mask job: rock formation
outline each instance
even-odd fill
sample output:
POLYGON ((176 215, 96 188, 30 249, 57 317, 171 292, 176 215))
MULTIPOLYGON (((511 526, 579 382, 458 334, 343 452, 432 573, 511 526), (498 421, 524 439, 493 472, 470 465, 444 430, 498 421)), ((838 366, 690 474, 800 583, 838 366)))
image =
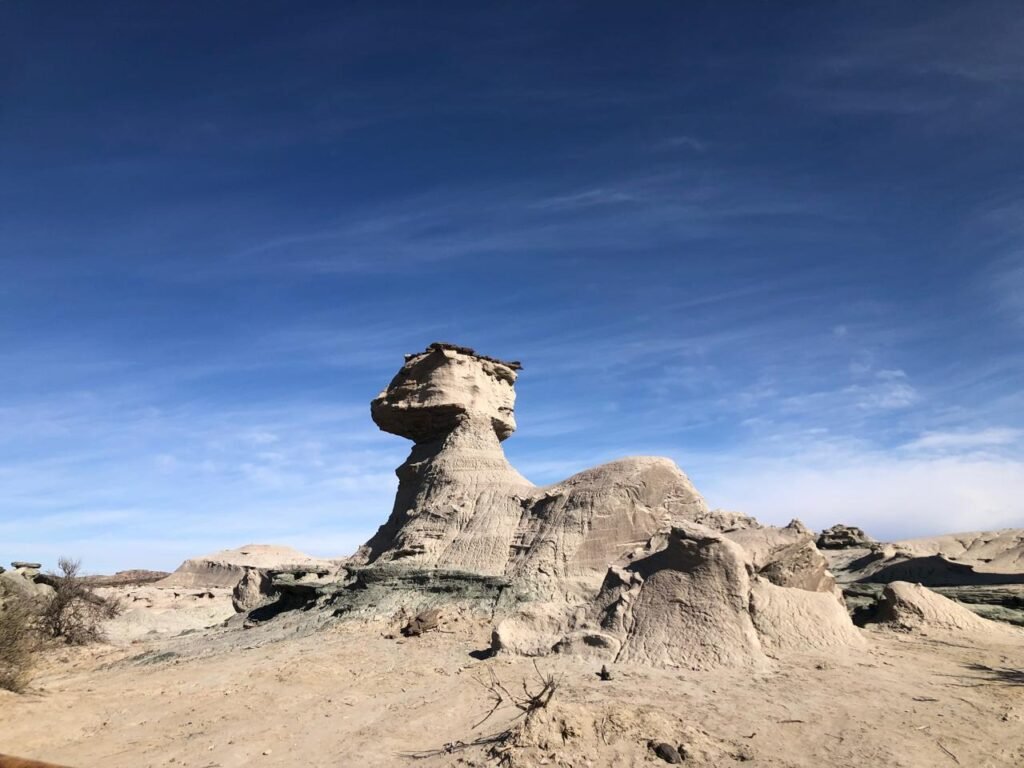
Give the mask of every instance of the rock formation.
POLYGON ((359 601, 382 609, 416 590, 453 597, 463 585, 482 594, 495 587, 493 649, 527 654, 564 653, 625 662, 704 668, 724 665, 761 667, 775 654, 791 650, 861 645, 812 533, 796 520, 785 528, 764 527, 742 514, 710 510, 684 473, 669 458, 632 457, 602 465, 545 488, 537 488, 511 466, 500 445, 515 431, 515 384, 521 365, 483 356, 468 348, 438 343, 409 357, 389 385, 371 404, 371 415, 380 428, 415 442, 408 459, 398 469, 399 487, 391 517, 345 566, 353 579, 350 594, 333 597, 341 614, 358 608, 359 601))
POLYGON ((272 586, 271 578, 267 572, 257 568, 246 568, 243 575, 232 590, 232 604, 236 612, 247 613, 269 602, 274 596, 275 592, 272 586))
POLYGON ((775 585, 811 591, 838 593, 835 580, 829 570, 825 558, 815 545, 814 534, 796 519, 784 528, 768 527, 751 527, 725 532, 726 537, 740 545, 747 553, 756 572, 775 585))
POLYGON ((325 574, 337 570, 337 566, 329 561, 316 559, 290 547, 269 545, 250 544, 236 549, 226 550, 186 560, 174 573, 154 583, 159 587, 204 588, 234 588, 250 569, 258 569, 266 573, 282 571, 325 574))
POLYGON ((391 517, 350 562, 354 565, 397 563, 418 567, 436 567, 490 576, 504 575, 543 594, 563 591, 571 585, 596 590, 608 565, 641 544, 675 518, 707 514, 707 506, 687 478, 669 459, 636 456, 591 469, 547 488, 537 488, 512 467, 499 444, 514 432, 514 386, 520 366, 480 355, 467 348, 438 343, 408 358, 392 382, 371 404, 371 415, 381 429, 415 441, 407 462, 398 468, 399 488, 391 517))
POLYGON ((867 536, 863 530, 857 527, 840 524, 836 524, 820 533, 816 542, 818 547, 822 549, 843 549, 869 546, 874 540, 867 536))
POLYGON ((946 631, 962 635, 974 633, 1004 633, 1024 638, 1024 633, 1007 625, 987 620, 977 615, 957 602, 936 593, 924 586, 905 582, 892 582, 886 586, 871 622, 904 631, 946 631))
MULTIPOLYGON (((730 537, 697 524, 681 522, 650 541, 650 553, 623 564, 611 566, 588 615, 566 637, 552 646, 553 651, 586 655, 605 660, 700 669, 728 666, 765 667, 769 658, 785 652, 840 647, 859 647, 865 643, 831 589, 823 591, 780 586, 757 574, 751 555, 730 537)), ((519 653, 529 648, 526 627, 518 616, 499 624, 494 643, 500 647, 509 642, 519 653)))
POLYGON ((47 577, 40 572, 41 564, 21 561, 14 561, 10 571, 0 568, 0 600, 10 597, 19 599, 42 600, 46 599, 53 595, 54 591, 53 587, 47 583, 47 577))

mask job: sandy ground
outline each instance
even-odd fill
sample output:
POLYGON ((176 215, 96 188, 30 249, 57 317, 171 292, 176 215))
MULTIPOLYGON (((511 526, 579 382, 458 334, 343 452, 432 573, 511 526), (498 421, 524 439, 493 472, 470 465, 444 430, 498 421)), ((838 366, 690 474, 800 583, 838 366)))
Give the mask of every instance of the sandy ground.
POLYGON ((81 767, 191 766, 201 768, 248 766, 541 765, 578 766, 663 764, 646 745, 651 738, 689 747, 688 765, 811 766, 1024 766, 1024 635, 976 646, 948 637, 869 631, 870 647, 862 652, 790 658, 764 674, 732 670, 699 672, 615 666, 609 683, 597 679, 598 664, 559 657, 539 659, 540 669, 558 674, 561 683, 548 709, 536 714, 526 729, 513 706, 503 706, 485 724, 474 727, 492 705, 483 681, 493 672, 513 692, 535 677, 533 660, 514 657, 476 658, 470 653, 487 647, 489 622, 465 616, 447 621, 443 632, 410 639, 387 637, 393 628, 381 622, 333 622, 311 632, 308 616, 288 614, 254 629, 219 627, 178 637, 152 636, 127 645, 61 650, 47 656, 29 694, 0 694, 0 751, 81 767), (472 741, 518 725, 516 736, 504 743, 443 750, 446 744, 472 741))

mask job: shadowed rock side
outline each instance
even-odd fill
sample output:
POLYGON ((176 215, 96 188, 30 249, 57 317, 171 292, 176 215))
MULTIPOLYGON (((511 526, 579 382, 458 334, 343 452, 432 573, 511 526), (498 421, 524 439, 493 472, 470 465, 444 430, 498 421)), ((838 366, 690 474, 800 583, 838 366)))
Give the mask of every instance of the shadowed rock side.
POLYGON ((507 460, 499 443, 515 431, 514 406, 518 364, 508 364, 453 345, 434 344, 420 354, 409 356, 399 373, 371 405, 371 415, 380 428, 416 442, 407 460, 397 471, 399 487, 391 517, 353 558, 352 564, 403 563, 413 567, 435 566, 487 575, 506 575, 525 589, 545 593, 576 587, 595 591, 609 564, 638 546, 673 519, 708 513, 706 504, 683 473, 668 459, 636 456, 591 469, 547 488, 538 488, 517 472, 507 460))

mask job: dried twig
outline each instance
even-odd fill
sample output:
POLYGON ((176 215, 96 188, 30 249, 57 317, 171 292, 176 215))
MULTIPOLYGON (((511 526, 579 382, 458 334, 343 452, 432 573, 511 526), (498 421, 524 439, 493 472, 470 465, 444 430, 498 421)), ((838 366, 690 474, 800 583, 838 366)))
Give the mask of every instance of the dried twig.
POLYGON ((492 669, 487 669, 491 679, 487 682, 477 679, 480 684, 487 689, 491 696, 493 705, 483 718, 473 726, 474 729, 486 722, 504 703, 509 703, 519 709, 521 713, 516 718, 524 716, 535 710, 547 707, 557 690, 560 680, 553 675, 542 673, 535 659, 534 666, 541 687, 535 692, 530 690, 528 683, 524 678, 522 683, 523 691, 523 696, 514 694, 503 684, 492 669))
POLYGON ((959 765, 960 762, 956 755, 942 744, 938 739, 936 742, 941 749, 949 756, 952 758, 955 763, 959 765))

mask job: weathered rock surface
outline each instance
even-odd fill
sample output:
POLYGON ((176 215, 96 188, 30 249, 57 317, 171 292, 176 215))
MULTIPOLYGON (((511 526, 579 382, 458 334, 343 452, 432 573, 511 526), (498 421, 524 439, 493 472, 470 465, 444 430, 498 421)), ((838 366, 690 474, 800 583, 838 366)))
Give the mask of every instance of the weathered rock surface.
POLYGON ((500 445, 516 429, 514 385, 521 367, 448 344, 433 344, 420 354, 409 355, 398 374, 371 405, 371 414, 380 428, 415 442, 407 461, 398 469, 399 487, 391 517, 345 566, 348 581, 337 585, 305 585, 273 581, 283 600, 327 600, 338 615, 393 610, 421 612, 460 601, 465 607, 486 606, 495 618, 492 649, 528 655, 563 653, 595 659, 692 668, 767 666, 769 655, 800 649, 861 644, 811 532, 796 520, 785 528, 764 527, 744 514, 710 509, 686 476, 669 458, 629 457, 594 468, 542 489, 533 485, 510 465, 500 445))
POLYGON ((512 467, 499 444, 514 432, 514 386, 520 366, 481 356, 465 348, 435 344, 422 353, 409 356, 396 378, 371 404, 371 415, 381 428, 416 442, 407 461, 397 470, 399 488, 391 517, 351 561, 354 566, 401 562, 413 567, 434 566, 492 576, 503 575, 540 597, 568 590, 596 590, 608 565, 640 545, 675 518, 707 513, 706 504, 683 473, 668 459, 638 456, 593 468, 547 488, 537 488, 512 467))
POLYGON ((160 587, 201 588, 233 588, 242 578, 248 569, 261 569, 265 571, 302 571, 327 573, 337 570, 337 565, 329 561, 313 558, 290 547, 254 544, 186 560, 174 573, 154 583, 160 587))
POLYGON ((751 563, 758 574, 779 586, 819 592, 837 593, 835 580, 829 570, 827 561, 815 545, 813 533, 795 519, 785 527, 751 527, 726 532, 727 538, 741 545, 751 558, 751 563))
POLYGON ((857 648, 866 646, 865 639, 852 622, 843 603, 831 593, 781 587, 758 577, 751 586, 750 612, 764 652, 773 658, 786 653, 835 648, 857 648))
POLYGON ((817 539, 817 546, 822 549, 843 549, 869 546, 874 540, 867 536, 863 530, 857 527, 840 524, 836 524, 820 533, 817 539))
POLYGON ((663 548, 622 568, 611 568, 597 601, 603 616, 602 625, 610 633, 623 639, 617 661, 700 669, 728 666, 764 666, 766 660, 749 612, 750 592, 749 560, 742 548, 722 535, 697 525, 674 526, 665 537, 663 548))
MULTIPOLYGON (((557 653, 570 653, 600 660, 708 670, 719 666, 763 668, 770 658, 785 653, 821 649, 862 647, 866 643, 833 591, 780 586, 756 574, 752 555, 729 536, 693 523, 680 522, 650 541, 647 554, 609 568, 601 590, 589 608, 589 615, 557 609, 557 604, 529 605, 499 625, 492 643, 496 650, 539 655, 548 648, 557 653), (560 626, 572 628, 562 638, 551 643, 560 626)), ((772 547, 763 547, 759 553, 772 552, 772 547)))
POLYGON ((1024 639, 1024 633, 1007 625, 987 620, 977 615, 967 608, 921 585, 904 582, 893 582, 886 585, 871 623, 883 624, 904 631, 947 631, 961 635, 975 633, 1002 633, 1013 634, 1024 639))
POLYGON ((276 593, 272 585, 271 578, 265 571, 257 568, 246 568, 242 577, 234 587, 232 593, 232 604, 236 612, 243 613, 249 612, 271 601, 275 597, 276 593))

